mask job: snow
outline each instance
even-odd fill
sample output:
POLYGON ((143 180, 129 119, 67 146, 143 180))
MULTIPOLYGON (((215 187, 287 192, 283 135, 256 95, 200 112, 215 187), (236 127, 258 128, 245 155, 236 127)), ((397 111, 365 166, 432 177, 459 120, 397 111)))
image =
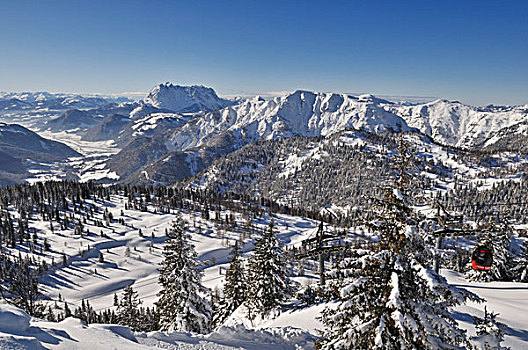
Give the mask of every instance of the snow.
MULTIPOLYGON (((253 141, 300 135, 305 136, 328 136, 351 129, 379 132, 390 130, 418 130, 443 144, 467 147, 481 144, 491 145, 499 140, 499 136, 513 134, 526 135, 528 116, 526 107, 494 107, 480 108, 444 100, 412 104, 390 102, 368 94, 357 96, 345 94, 297 91, 267 100, 259 98, 231 101, 219 98, 212 89, 201 86, 181 86, 168 83, 156 85, 145 99, 132 103, 121 103, 133 109, 128 116, 134 123, 132 127, 132 137, 159 135, 163 130, 163 139, 169 151, 186 151, 206 143, 226 132, 232 133, 237 148, 253 141), (190 108, 189 113, 173 113, 168 110, 185 110, 190 108), (511 130, 506 128, 517 126, 511 130)), ((34 174, 28 181, 34 182, 39 180, 73 178, 83 181, 95 180, 112 181, 118 179, 115 174, 102 172, 98 167, 120 150, 111 142, 84 142, 80 140, 80 130, 61 133, 43 132, 42 136, 66 143, 85 156, 65 163, 41 164, 31 169, 34 174), (88 163, 82 166, 81 161, 88 163)), ((0 115, 0 120, 12 123, 18 123, 32 130, 40 129, 48 119, 60 116, 65 111, 31 106, 26 109, 0 115)), ((43 101, 60 98, 67 102, 89 103, 89 98, 97 97, 37 92, 33 93, 2 93, 0 98, 18 98, 24 101, 43 101)), ((444 164, 456 167, 467 175, 474 176, 478 170, 467 166, 449 156, 439 155, 433 158, 441 157, 444 164)), ((348 131, 337 143, 360 146, 365 144, 364 138, 347 136, 348 131)), ((282 176, 291 176, 303 156, 297 155, 298 159, 291 159, 282 176)), ((441 147, 430 145, 431 155, 441 147)), ((313 157, 324 157, 324 154, 314 154, 313 157)))
POLYGON ((145 135, 147 132, 155 130, 158 126, 162 125, 168 127, 175 128, 183 124, 188 120, 187 116, 181 114, 169 113, 152 113, 136 121, 132 127, 133 132, 132 136, 135 137, 145 135))
MULTIPOLYGON (((168 147, 173 150, 184 150, 203 144, 219 133, 229 131, 249 141, 296 135, 315 136, 328 136, 348 128, 378 131, 416 128, 443 143, 465 147, 487 140, 487 144, 495 143, 497 131, 527 120, 526 111, 521 109, 481 109, 443 100, 413 105, 394 104, 369 95, 356 96, 299 91, 270 100, 253 99, 209 113, 195 114, 196 123, 186 125, 171 137, 168 147)), ((52 235, 49 231, 49 223, 32 220, 29 226, 38 228, 39 237, 46 237, 55 249, 42 259, 58 262, 63 252, 68 256, 68 266, 54 268, 43 280, 43 292, 50 302, 58 300, 59 295, 73 307, 79 306, 83 299, 89 301, 96 311, 111 307, 114 293, 120 293, 124 286, 131 284, 146 306, 152 306, 160 289, 157 280, 165 229, 175 217, 174 213, 170 214, 124 210, 124 197, 114 196, 104 204, 117 218, 124 211, 125 226, 112 223, 112 227, 102 229, 106 237, 99 237, 100 227, 86 225, 93 234, 82 238, 67 230, 52 235), (98 263, 98 252, 104 253, 105 263, 98 263), (144 237, 139 237, 138 228, 143 230, 144 237)), ((0 305, 0 348, 92 349, 96 347, 127 349, 158 347, 181 349, 279 349, 313 348, 312 339, 322 327, 317 317, 328 304, 287 308, 275 317, 252 322, 246 319, 244 309, 239 309, 227 322, 227 326, 205 336, 183 333, 168 334, 159 332, 134 334, 126 327, 107 325, 88 325, 71 318, 59 323, 53 323, 32 319, 22 311, 7 305, 0 305)), ((528 348, 528 284, 509 282, 478 283, 468 282, 456 272, 443 270, 442 274, 454 285, 461 286, 486 299, 488 310, 500 313, 498 320, 506 326, 505 345, 518 349, 528 348)), ((120 150, 111 142, 85 142, 72 132, 57 133, 43 132, 42 136, 62 141, 84 155, 62 163, 32 165, 30 182, 64 178, 70 171, 82 181, 120 178, 117 174, 104 168, 105 161, 120 150)), ((183 216, 189 222, 194 244, 202 261, 207 261, 202 282, 210 289, 223 286, 230 246, 240 235, 232 229, 221 230, 213 223, 186 211, 183 216)), ((207 88, 195 87, 190 89, 166 84, 153 89, 146 101, 159 108, 176 109, 190 108, 197 102, 209 109, 218 109, 222 105, 207 88)), ((504 179, 480 177, 481 168, 468 164, 437 144, 421 141, 418 136, 405 135, 417 147, 419 156, 440 161, 464 176, 467 182, 478 183, 483 190, 504 179)), ((318 223, 311 220, 284 215, 274 215, 275 223, 282 241, 292 246, 316 234, 318 223)), ((171 113, 155 113, 140 117, 145 108, 140 106, 132 113, 138 113, 133 135, 142 135, 171 120, 178 124, 191 116, 171 113)), ((305 154, 290 154, 281 161, 281 177, 289 177, 309 159, 320 159, 326 156, 317 142, 305 154)), ((484 304, 469 303, 454 310, 454 316, 463 327, 473 333, 472 318, 483 314, 484 304)), ((358 132, 348 131, 342 133, 337 140, 328 138, 321 142, 372 147, 358 132)), ((491 156, 503 166, 526 166, 528 159, 505 153, 491 156)), ((34 125, 50 115, 44 107, 41 114, 13 115, 26 125, 34 125)), ((21 99, 43 101, 50 97, 45 94, 34 96, 23 94, 16 97, 21 99)), ((302 283, 317 282, 308 270, 306 275, 294 278, 302 283)), ((264 229, 271 218, 265 216, 262 220, 255 220, 256 231, 264 229)), ((246 257, 251 254, 252 242, 246 239, 242 250, 246 257)), ((455 182, 448 178, 442 183, 447 191, 453 188, 455 182)), ((395 306, 398 301, 397 290, 393 290, 390 297, 395 306)), ((210 171, 210 181, 218 170, 213 167, 210 171)), ((429 283, 433 283, 423 271, 418 271, 429 283)), ((78 101, 78 97, 70 97, 67 103, 78 101)), ((521 127, 518 132, 526 134, 527 127, 521 127)), ((332 212, 344 209, 332 206, 332 212)), ((17 131, 0 127, 0 131, 17 131)), ((189 163, 194 160, 190 152, 189 163)), ((203 176, 200 185, 207 180, 203 176)))
POLYGON ((17 332, 24 332, 29 328, 31 316, 22 310, 14 306, 10 305, 0 305, 0 332, 8 333, 17 332))
MULTIPOLYGON (((248 141, 265 140, 296 135, 309 136, 324 136, 348 129, 354 129, 375 132, 381 132, 389 130, 418 130, 443 144, 461 147, 468 147, 478 145, 494 135, 500 130, 528 120, 528 116, 525 110, 518 108, 508 108, 504 110, 484 110, 454 102, 441 100, 413 105, 396 104, 368 95, 354 96, 342 94, 332 94, 304 91, 298 91, 270 100, 246 100, 236 105, 218 111, 197 116, 198 122, 183 127, 183 133, 176 133, 171 137, 172 150, 183 150, 202 145, 211 138, 225 131, 239 131, 248 141)), ((525 132, 526 128, 520 128, 520 133, 525 132)))
MULTIPOLYGON (((158 269, 161 259, 165 230, 176 216, 175 214, 144 212, 124 209, 125 198, 112 196, 111 201, 104 204, 116 219, 121 217, 119 212, 123 211, 126 226, 113 223, 110 228, 101 228, 87 223, 86 227, 92 234, 82 238, 74 234, 73 230, 59 231, 55 224, 55 235, 50 232, 49 223, 31 219, 30 225, 38 230, 41 237, 46 237, 54 250, 45 258, 50 265, 52 256, 58 264, 63 251, 68 257, 68 266, 55 268, 43 279, 43 293, 52 300, 58 300, 59 295, 70 304, 72 308, 80 306, 81 300, 85 299, 98 311, 112 306, 114 292, 120 293, 127 284, 131 284, 144 302, 144 306, 152 306, 160 289, 157 283, 158 269), (98 252, 104 253, 104 263, 98 263, 98 252), (127 246, 130 250, 130 257, 124 256, 127 246), (144 237, 139 237, 138 229, 142 229, 144 237), (108 237, 100 237, 101 229, 108 237), (79 256, 80 249, 84 251, 83 256, 79 256)), ((228 256, 231 248, 225 245, 239 238, 239 233, 228 231, 221 235, 217 232, 214 224, 196 215, 183 214, 189 225, 189 229, 193 236, 193 242, 202 261, 210 261, 204 271, 203 283, 210 288, 223 284, 224 275, 219 274, 227 268, 228 256), (202 234, 197 233, 199 226, 202 234)), ((284 215, 276 215, 275 219, 280 238, 286 243, 299 241, 315 227, 318 223, 305 219, 299 219, 284 215)), ((255 223, 255 230, 263 230, 269 222, 268 218, 264 221, 255 223)), ((252 248, 251 242, 247 239, 242 250, 247 254, 252 248)), ((243 220, 236 212, 239 222, 243 220)), ((102 221, 102 213, 97 214, 102 221)))
POLYGON ((135 337, 132 333, 129 328, 115 325, 98 325, 96 324, 87 326, 83 321, 72 318, 68 318, 61 322, 57 323, 46 322, 34 319, 30 322, 26 315, 14 315, 11 307, 4 305, 0 305, 0 317, 3 321, 7 316, 15 324, 19 324, 27 321, 27 327, 23 327, 6 332, 2 329, 0 333, 0 349, 84 349, 88 350, 100 348, 111 349, 135 349, 148 348, 139 345, 135 337))
POLYGON ((442 270, 442 274, 445 276, 449 283, 459 287, 462 287, 486 299, 486 304, 481 304, 470 302, 466 305, 457 307, 455 311, 455 317, 462 327, 468 330, 470 334, 474 335, 473 321, 472 317, 476 316, 482 318, 484 313, 484 305, 487 305, 488 312, 500 313, 496 320, 505 325, 505 340, 502 346, 509 346, 513 349, 524 349, 528 348, 528 284, 515 282, 489 282, 485 283, 471 282, 466 281, 461 274, 448 270, 442 270))
POLYGON ((210 112, 198 117, 198 121, 190 125, 185 125, 180 132, 174 134, 171 139, 172 146, 171 150, 183 150, 202 145, 209 139, 224 131, 238 131, 246 141, 267 140, 298 135, 307 136, 323 136, 347 129, 358 129, 376 132, 391 130, 410 130, 402 118, 388 111, 383 107, 391 103, 376 98, 362 99, 349 95, 329 94, 305 91, 297 91, 288 95, 271 100, 246 100, 234 106, 224 108, 217 112, 210 112))
POLYGON ((222 327, 218 330, 207 335, 174 332, 170 333, 161 332, 139 333, 134 333, 127 327, 115 325, 87 324, 80 320, 70 317, 58 323, 48 322, 36 319, 31 319, 25 312, 15 307, 0 303, 0 349, 84 349, 88 350, 97 349, 148 349, 153 348, 176 349, 214 349, 223 350, 234 349, 263 350, 282 349, 286 350, 307 349, 314 348, 311 334, 298 328, 290 327, 270 328, 254 330, 248 329, 241 325, 234 327, 222 327))
POLYGON ((174 85, 169 82, 164 84, 160 84, 154 87, 143 101, 157 108, 169 110, 177 112, 188 110, 194 112, 202 110, 216 110, 232 104, 234 102, 217 97, 216 93, 213 89, 202 86, 186 86, 174 85))
POLYGON ((111 156, 119 152, 120 149, 116 147, 113 141, 107 141, 91 142, 81 140, 81 136, 76 134, 65 132, 56 133, 48 131, 44 131, 39 133, 41 137, 52 139, 66 144, 76 151, 83 155, 80 157, 72 157, 65 161, 50 163, 45 163, 35 164, 28 169, 32 176, 26 179, 27 182, 34 183, 38 181, 57 180, 63 179, 69 176, 76 176, 79 181, 85 182, 93 180, 118 180, 119 178, 116 172, 105 169, 105 163, 111 156))
MULTIPOLYGON (((110 228, 102 228, 107 237, 99 237, 100 228, 86 224, 87 228, 94 234, 80 237, 69 230, 61 231, 56 227, 56 234, 49 233, 49 222, 43 222, 32 219, 29 226, 37 228, 40 239, 46 237, 54 250, 43 258, 49 262, 52 257, 59 263, 62 251, 69 257, 67 267, 58 266, 42 279, 42 290, 52 303, 60 294, 62 300, 66 300, 72 309, 80 305, 83 298, 98 312, 112 306, 114 293, 120 294, 124 286, 131 284, 144 302, 143 306, 152 306, 160 289, 157 283, 158 270, 164 238, 164 232, 174 218, 175 214, 144 212, 124 209, 125 197, 112 196, 110 201, 97 204, 105 207, 118 219, 122 209, 126 226, 113 222, 110 228), (98 252, 104 253, 104 263, 98 263, 98 252), (144 237, 139 237, 138 228, 143 230, 144 237), (129 258, 125 253, 127 246, 130 250, 129 258), (84 250, 83 256, 79 255, 79 249, 84 250)), ((59 323, 53 323, 30 319, 25 313, 11 306, 0 305, 0 348, 23 348, 38 349, 39 344, 48 349, 94 349, 99 344, 105 348, 133 349, 160 347, 178 349, 313 349, 312 337, 317 337, 322 326, 317 318, 324 308, 333 304, 322 304, 300 307, 291 305, 273 318, 266 318, 253 323, 246 318, 243 307, 236 311, 225 324, 230 328, 224 328, 205 336, 183 333, 168 334, 157 332, 145 334, 141 333, 132 334, 127 328, 108 325, 85 325, 81 321, 71 318, 59 323)), ((528 334, 525 329, 528 324, 528 284, 518 283, 470 283, 457 273, 443 269, 443 274, 450 283, 466 288, 487 300, 488 310, 500 313, 498 320, 506 325, 506 344, 514 349, 528 348, 528 334)), ((230 249, 226 244, 239 238, 239 233, 227 229, 221 235, 212 222, 203 219, 200 215, 184 212, 183 217, 187 220, 189 229, 200 260, 208 262, 204 269, 203 284, 212 289, 223 285, 230 249)), ((319 222, 286 215, 274 214, 274 221, 281 240, 284 244, 294 245, 315 234, 319 222)), ((454 316, 462 326, 472 332, 472 316, 482 316, 484 305, 471 303, 454 309, 454 316)), ((264 230, 270 219, 265 215, 262 220, 254 220, 255 231, 264 230)), ((242 247, 243 255, 247 258, 253 247, 250 240, 246 239, 242 247)), ((308 275, 294 278, 298 281, 308 281, 308 275)), ((240 220, 239 213, 233 213, 240 220)))
POLYGON ((475 107, 464 105, 460 103, 443 100, 437 100, 428 103, 409 106, 394 106, 394 111, 403 116, 409 126, 417 128, 425 134, 430 136, 438 142, 460 147, 468 147, 478 145, 494 135, 499 130, 527 120, 528 116, 523 110, 514 108, 505 110, 482 110, 475 107))
MULTIPOLYGON (((30 225, 38 229, 40 239, 47 238, 52 247, 52 251, 41 257, 50 264, 52 258, 58 263, 63 252, 68 256, 68 266, 52 268, 42 280, 42 292, 51 301, 66 300, 72 309, 79 306, 84 298, 97 311, 111 307, 114 293, 120 294, 125 286, 131 284, 146 306, 152 306, 160 289, 157 283, 158 272, 165 230, 176 216, 172 214, 124 210, 125 197, 112 196, 110 202, 100 203, 118 218, 122 209, 126 226, 113 222, 110 228, 103 228, 106 237, 99 237, 100 228, 87 224, 86 226, 93 234, 80 237, 69 230, 59 230, 57 226, 53 235, 49 229, 49 223, 31 219, 30 225), (97 262, 99 251, 104 254, 104 263, 97 262), (140 227, 143 231, 144 237, 137 235, 140 227), (125 249, 130 247, 130 256, 126 256, 125 249)), ((312 337, 317 324, 312 311, 305 310, 305 324, 295 328, 287 325, 297 318, 296 313, 286 312, 274 320, 267 320, 256 329, 242 327, 239 323, 232 324, 234 328, 224 328, 206 336, 180 333, 168 334, 157 332, 146 334, 132 334, 128 328, 108 325, 86 325, 78 320, 70 318, 58 323, 30 320, 25 313, 11 306, 2 305, 0 309, 0 320, 7 320, 15 326, 0 331, 8 335, 0 335, 0 348, 18 348, 25 344, 31 349, 38 349, 40 345, 50 349, 91 349, 100 347, 125 349, 155 347, 182 349, 313 349, 312 337)), ((239 233, 228 231, 220 236, 212 223, 190 213, 184 213, 200 259, 208 262, 204 269, 203 284, 210 288, 222 285, 230 248, 225 244, 239 238, 239 233), (196 234, 200 226, 202 234, 196 234)), ((283 215, 275 215, 276 227, 283 242, 287 243, 303 235, 317 225, 314 221, 283 215)), ((255 222, 255 231, 263 230, 269 223, 270 217, 255 222)), ((253 246, 247 238, 241 250, 247 256, 253 246)), ((101 219, 102 208, 96 216, 101 219)), ((88 200, 88 204, 95 202, 88 200)))

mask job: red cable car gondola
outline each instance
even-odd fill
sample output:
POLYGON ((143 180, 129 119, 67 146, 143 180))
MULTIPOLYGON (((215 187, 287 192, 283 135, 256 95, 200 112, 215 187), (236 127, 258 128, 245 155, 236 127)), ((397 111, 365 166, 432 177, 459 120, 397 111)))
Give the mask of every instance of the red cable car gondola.
POLYGON ((485 271, 489 271, 491 268, 493 260, 493 254, 491 249, 487 246, 479 245, 474 249, 472 256, 472 267, 476 270, 485 271))

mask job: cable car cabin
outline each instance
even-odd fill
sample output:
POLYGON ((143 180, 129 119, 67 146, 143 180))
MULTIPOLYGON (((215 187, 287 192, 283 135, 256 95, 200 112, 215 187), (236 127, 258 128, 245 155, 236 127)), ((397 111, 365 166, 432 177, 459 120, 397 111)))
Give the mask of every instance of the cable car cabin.
POLYGON ((493 258, 493 254, 491 249, 485 246, 477 246, 473 252, 472 257, 472 267, 476 270, 484 271, 488 271, 491 269, 493 258))

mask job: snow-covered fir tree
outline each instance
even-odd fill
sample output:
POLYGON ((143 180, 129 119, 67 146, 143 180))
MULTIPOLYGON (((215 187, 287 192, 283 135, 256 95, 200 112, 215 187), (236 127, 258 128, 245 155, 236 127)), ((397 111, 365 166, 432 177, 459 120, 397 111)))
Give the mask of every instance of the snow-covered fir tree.
POLYGON ((38 276, 32 266, 31 260, 27 254, 24 259, 19 252, 18 258, 10 259, 0 251, 0 294, 3 299, 14 305, 23 309, 32 316, 40 317, 44 317, 45 311, 45 305, 39 299, 38 276))
POLYGON ((158 281, 162 288, 158 294, 159 298, 156 304, 159 314, 160 329, 166 331, 187 331, 199 333, 209 332, 212 314, 211 306, 204 297, 209 292, 201 283, 202 273, 199 268, 201 264, 198 260, 196 251, 190 242, 190 235, 186 233, 183 221, 179 218, 172 223, 169 233, 169 240, 163 251, 164 258, 161 264, 160 275, 158 281))
POLYGON ((472 337, 471 340, 476 350, 507 350, 511 348, 502 346, 501 343, 504 339, 504 334, 500 327, 502 326, 497 322, 496 318, 498 314, 492 312, 488 312, 485 306, 484 313, 484 318, 475 317, 474 322, 476 330, 476 336, 472 337))
POLYGON ((379 236, 379 240, 372 250, 358 249, 349 257, 343 258, 329 275, 335 282, 329 285, 337 290, 338 307, 326 307, 320 318, 324 326, 320 343, 321 349, 462 349, 469 344, 465 333, 449 313, 449 308, 462 304, 467 298, 478 299, 476 295, 448 284, 445 279, 429 267, 431 261, 419 231, 419 219, 411 207, 410 173, 408 169, 414 157, 413 152, 403 141, 398 149, 396 182, 391 188, 387 189, 384 197, 379 203, 380 209, 377 220, 370 226, 379 236))
POLYGON ((140 329, 142 321, 141 316, 139 310, 139 306, 143 301, 139 300, 137 292, 133 290, 132 286, 128 285, 124 289, 121 299, 118 303, 116 312, 118 321, 119 324, 129 326, 132 330, 136 331, 140 329))
POLYGON ((226 280, 223 291, 223 296, 217 306, 213 322, 215 326, 221 325, 236 309, 242 305, 246 298, 247 287, 243 263, 238 241, 236 241, 231 252, 231 260, 230 265, 226 272, 225 279, 226 280))
POLYGON ((286 275, 286 260, 283 251, 275 234, 273 219, 269 225, 269 227, 255 243, 254 253, 250 258, 248 262, 248 283, 247 299, 245 303, 247 307, 248 316, 252 321, 258 316, 265 317, 276 311, 281 304, 291 295, 292 291, 291 283, 286 275))
POLYGON ((518 258, 518 264, 515 270, 516 280, 520 282, 524 282, 524 283, 528 282, 528 240, 525 240, 522 244, 521 251, 518 258))

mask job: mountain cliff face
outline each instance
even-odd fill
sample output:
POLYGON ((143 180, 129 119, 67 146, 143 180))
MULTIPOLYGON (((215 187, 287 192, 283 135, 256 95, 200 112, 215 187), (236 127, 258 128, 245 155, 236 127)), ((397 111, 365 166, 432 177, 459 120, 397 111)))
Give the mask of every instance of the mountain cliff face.
POLYGON ((176 112, 196 112, 204 110, 210 111, 220 109, 233 104, 233 102, 225 99, 219 98, 213 89, 202 86, 185 86, 175 85, 168 83, 158 85, 154 87, 143 101, 157 108, 169 110, 176 112))

